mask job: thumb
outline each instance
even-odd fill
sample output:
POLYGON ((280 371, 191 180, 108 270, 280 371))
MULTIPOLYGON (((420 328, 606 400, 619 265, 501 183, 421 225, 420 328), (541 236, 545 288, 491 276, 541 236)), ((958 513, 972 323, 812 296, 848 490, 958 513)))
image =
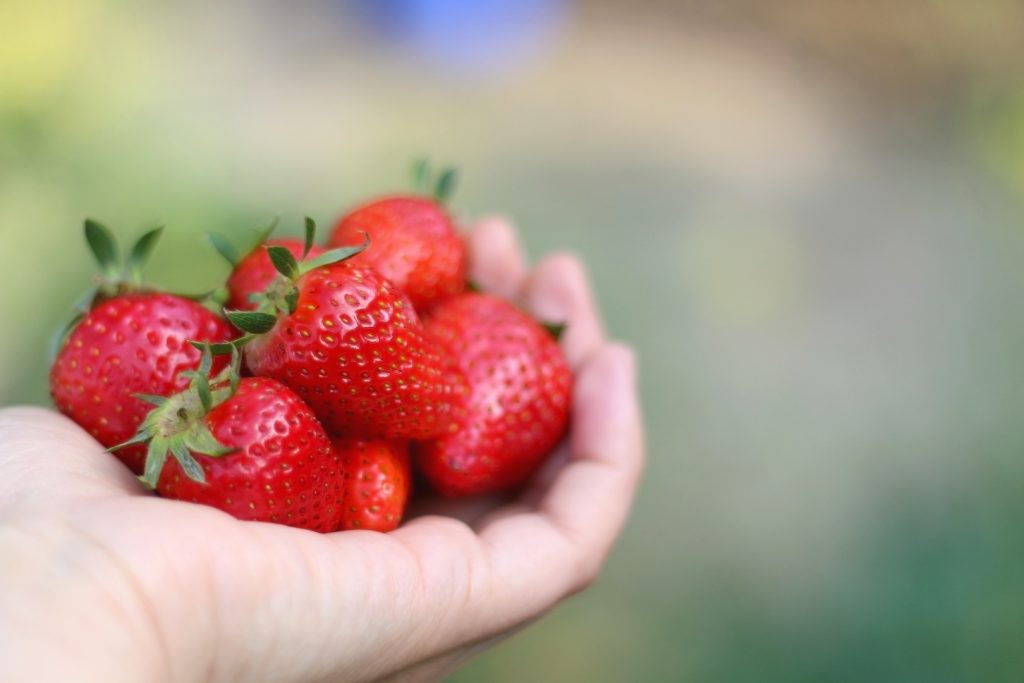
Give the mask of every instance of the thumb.
POLYGON ((0 511, 17 506, 49 505, 62 500, 114 495, 139 494, 144 491, 129 470, 89 435, 69 419, 53 411, 35 407, 0 408, 0 511))

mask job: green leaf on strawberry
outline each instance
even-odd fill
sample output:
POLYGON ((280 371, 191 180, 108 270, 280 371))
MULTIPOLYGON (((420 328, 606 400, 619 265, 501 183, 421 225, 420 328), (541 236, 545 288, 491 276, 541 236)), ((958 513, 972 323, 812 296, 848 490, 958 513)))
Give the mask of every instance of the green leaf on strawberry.
POLYGON ((214 378, 209 377, 213 363, 211 345, 203 343, 203 352, 199 366, 195 370, 183 371, 182 376, 190 379, 188 389, 168 397, 147 396, 148 401, 155 406, 147 415, 133 438, 110 449, 114 451, 129 445, 148 443, 145 466, 140 481, 149 488, 155 488, 169 453, 175 458, 188 477, 202 484, 206 477, 192 454, 199 453, 212 457, 220 457, 232 451, 213 436, 204 420, 211 410, 234 394, 240 369, 240 356, 236 353, 229 365, 214 378))

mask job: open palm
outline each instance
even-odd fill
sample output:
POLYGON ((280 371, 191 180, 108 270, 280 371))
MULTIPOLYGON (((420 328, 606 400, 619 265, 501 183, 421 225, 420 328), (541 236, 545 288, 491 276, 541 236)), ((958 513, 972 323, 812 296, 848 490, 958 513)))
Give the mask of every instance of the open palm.
POLYGON ((205 681, 292 681, 435 680, 593 582, 627 515, 643 460, 641 420, 635 394, 633 357, 627 347, 606 343, 582 267, 570 256, 551 256, 528 274, 514 232, 504 221, 483 220, 469 237, 474 279, 486 290, 517 299, 541 318, 569 322, 562 344, 576 375, 571 436, 525 491, 513 499, 425 500, 408 523, 393 533, 347 532, 322 535, 282 526, 239 521, 212 508, 158 498, 145 492, 128 470, 72 422, 50 411, 33 408, 0 409, 0 680, 205 681))

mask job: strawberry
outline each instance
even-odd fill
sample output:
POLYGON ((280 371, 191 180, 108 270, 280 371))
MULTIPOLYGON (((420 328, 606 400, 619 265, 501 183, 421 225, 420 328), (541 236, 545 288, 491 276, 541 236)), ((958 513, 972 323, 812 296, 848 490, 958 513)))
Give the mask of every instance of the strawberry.
POLYGON ((257 295, 265 291, 278 276, 276 271, 266 251, 266 247, 275 246, 286 248, 297 260, 307 256, 316 257, 324 252, 320 246, 310 245, 308 255, 304 250, 303 240, 292 238, 261 239, 244 257, 239 258, 231 247, 219 238, 210 235, 217 248, 233 267, 232 271, 226 283, 228 293, 227 308, 241 310, 256 310, 259 303, 252 300, 253 295, 257 295))
MULTIPOLYGON (((141 288, 138 271, 160 232, 147 233, 132 251, 129 267, 133 271, 134 281, 120 282, 116 244, 107 230, 97 223, 87 220, 86 229, 89 242, 105 271, 105 280, 94 295, 90 310, 76 320, 56 356, 49 377, 51 395, 57 408, 85 429, 104 446, 111 447, 132 437, 149 409, 135 394, 170 395, 188 385, 179 373, 198 367, 201 353, 186 342, 191 339, 221 342, 232 338, 232 329, 227 323, 194 300, 141 288)), ((134 446, 117 452, 118 457, 136 473, 142 472, 145 450, 134 446)))
POLYGON ((345 479, 328 437, 308 406, 292 391, 276 380, 261 377, 237 378, 237 353, 234 363, 211 381, 207 376, 213 360, 207 351, 198 371, 184 373, 191 381, 187 389, 168 398, 147 397, 156 406, 147 416, 131 444, 148 443, 144 474, 140 479, 163 497, 211 505, 243 520, 271 522, 322 532, 336 531, 341 521, 345 479))
POLYGON ((395 441, 369 441, 354 437, 342 437, 332 440, 333 449, 340 460, 345 479, 344 508, 341 525, 341 529, 359 529, 386 532, 397 528, 401 522, 409 499, 412 477, 407 443, 395 441))
POLYGON ((468 382, 469 395, 457 431, 415 447, 417 464, 432 487, 445 496, 460 496, 512 489, 525 482, 564 435, 568 423, 572 385, 572 374, 551 332, 504 300, 478 293, 464 293, 437 306, 426 323, 426 328, 455 360, 468 382))
MULTIPOLYGON (((333 247, 354 243, 364 233, 368 233, 374 246, 353 258, 353 264, 371 267, 404 291, 418 310, 425 310, 438 301, 462 291, 466 281, 466 249, 441 201, 425 196, 400 195, 382 198, 358 207, 339 219, 327 243, 333 247)), ((453 171, 441 175, 437 194, 442 195, 450 189, 454 181, 453 171)))
POLYGON ((360 246, 333 250, 300 265, 286 248, 269 247, 268 255, 285 278, 267 291, 259 312, 227 311, 231 323, 250 334, 237 342, 244 345, 246 365, 256 375, 275 378, 289 386, 307 402, 330 433, 397 439, 428 439, 446 431, 457 397, 448 380, 448 371, 437 345, 427 338, 409 300, 397 288, 374 271, 341 262, 366 248, 367 242, 360 246))

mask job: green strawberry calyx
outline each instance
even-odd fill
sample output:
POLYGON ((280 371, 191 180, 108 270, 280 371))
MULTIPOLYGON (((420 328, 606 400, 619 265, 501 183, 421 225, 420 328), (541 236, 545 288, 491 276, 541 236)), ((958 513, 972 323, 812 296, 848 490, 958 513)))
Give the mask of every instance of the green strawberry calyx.
MULTIPOLYGON (((85 296, 77 308, 82 314, 101 301, 120 295, 136 292, 152 292, 161 290, 144 280, 142 270, 152 253, 164 229, 162 225, 147 231, 138 238, 122 260, 116 239, 107 227, 94 219, 84 219, 84 230, 87 244, 101 270, 101 276, 98 285, 85 296)), ((175 296, 203 303, 215 300, 221 293, 220 288, 196 294, 174 293, 175 296)))
POLYGON ((247 256, 263 246, 276 228, 279 222, 279 216, 275 216, 273 220, 265 227, 255 231, 255 235, 243 252, 236 248, 227 238, 217 233, 207 233, 207 239, 218 253, 227 261, 230 266, 235 267, 247 256))
POLYGON ((74 328, 96 304, 122 294, 149 291, 153 289, 144 282, 142 270, 162 233, 163 226, 159 226, 144 233, 132 246, 123 259, 116 239, 105 225, 93 219, 84 219, 84 233, 86 242, 100 268, 100 275, 95 286, 91 287, 76 303, 72 317, 51 336, 49 346, 49 359, 53 360, 74 328))
POLYGON ((200 483, 206 483, 204 470, 192 454, 196 453, 212 457, 221 457, 235 450, 220 443, 211 432, 206 420, 207 414, 236 393, 240 379, 240 354, 236 348, 232 353, 231 363, 214 377, 210 377, 213 354, 210 343, 193 343, 204 351, 198 369, 181 373, 191 381, 186 389, 168 397, 136 393, 135 397, 154 406, 144 419, 135 435, 127 441, 112 447, 111 451, 131 445, 147 443, 147 452, 143 474, 138 478, 148 488, 154 490, 169 455, 175 459, 189 478, 200 483))
POLYGON ((560 341, 567 326, 567 323, 563 322, 540 322, 541 327, 557 342, 560 341))
POLYGON ((421 157, 414 161, 411 172, 413 188, 417 191, 430 196, 440 204, 446 205, 454 193, 458 179, 458 172, 456 168, 450 166, 442 167, 439 171, 435 172, 428 157, 421 157))
POLYGON ((101 280, 92 296, 93 300, 97 297, 107 298, 130 291, 145 290, 145 285, 142 274, 142 269, 152 252, 163 230, 163 226, 159 226, 142 234, 122 260, 117 242, 110 230, 103 224, 93 219, 85 219, 84 224, 85 239, 101 270, 101 280))
POLYGON ((280 316, 290 315, 296 310, 299 294, 298 282, 306 274, 314 270, 344 261, 362 252, 370 246, 370 236, 364 232, 364 240, 362 244, 331 249, 314 258, 307 258, 315 240, 316 225, 312 218, 306 217, 304 248, 301 258, 297 259, 287 248, 278 246, 264 246, 272 263, 279 275, 264 292, 252 295, 252 299, 257 305, 257 311, 224 310, 225 315, 244 335, 233 341, 210 345, 214 354, 225 354, 244 345, 257 336, 272 330, 280 316))

